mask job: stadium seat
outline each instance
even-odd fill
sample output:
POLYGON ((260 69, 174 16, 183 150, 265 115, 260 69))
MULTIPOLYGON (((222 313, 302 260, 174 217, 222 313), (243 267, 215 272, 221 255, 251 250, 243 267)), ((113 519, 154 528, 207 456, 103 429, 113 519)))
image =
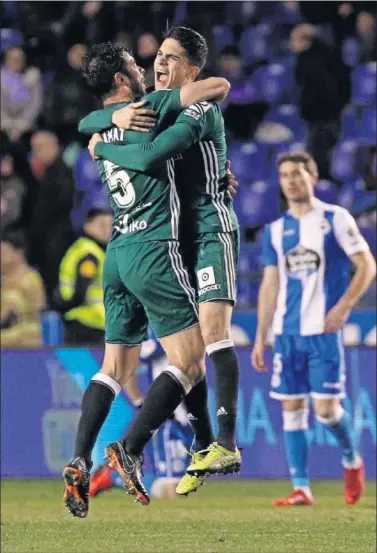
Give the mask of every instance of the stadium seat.
POLYGON ((335 148, 332 154, 331 165, 331 174, 333 178, 344 182, 352 180, 357 178, 359 169, 358 164, 358 159, 359 149, 358 145, 355 141, 347 140, 339 143, 335 148))
POLYGON ((279 63, 275 63, 267 66, 259 67, 252 76, 251 81, 256 90, 257 99, 261 101, 276 105, 285 103, 289 101, 293 84, 293 72, 290 68, 279 63))
POLYGON ((228 157, 231 162, 231 168, 240 184, 248 184, 256 180, 264 178, 268 176, 268 149, 255 143, 246 143, 242 144, 238 143, 234 143, 228 150, 228 157))
POLYGON ((371 105, 376 103, 376 62, 370 62, 370 63, 360 66, 353 70, 352 75, 352 103, 356 105, 371 105))
POLYGON ((348 210, 351 211, 353 204, 361 197, 365 194, 365 184, 363 179, 360 178, 355 180, 344 183, 338 194, 337 203, 348 210))
POLYGON ((376 125, 376 116, 377 118, 376 106, 368 108, 364 108, 361 119, 360 124, 357 130, 357 142, 361 145, 370 145, 372 146, 376 144, 376 136, 377 132, 376 125))
POLYGON ((5 52, 5 51, 14 46, 21 46, 23 43, 23 37, 20 31, 15 29, 2 28, 0 31, 1 53, 5 52))
POLYGON ((261 60, 267 60, 271 59, 279 53, 279 41, 273 37, 271 26, 266 24, 262 24, 255 27, 248 28, 243 31, 240 38, 240 45, 241 55, 243 63, 248 64, 257 62, 261 60))
POLYGON ((271 221, 278 215, 278 211, 279 193, 276 186, 272 186, 266 181, 259 180, 247 186, 240 186, 239 192, 234 201, 236 211, 241 224, 250 228, 255 228, 271 221))
POLYGON ((260 2, 260 4, 266 4, 270 6, 269 14, 262 18, 262 22, 263 21, 276 24, 286 24, 295 25, 299 23, 301 19, 300 11, 299 6, 297 2, 260 2))
POLYGON ((360 46, 359 42, 356 37, 346 37, 342 44, 342 58, 345 64, 351 67, 354 67, 358 65, 360 60, 360 46))
POLYGON ((266 115, 264 119, 265 122, 273 122, 281 124, 285 126, 291 130, 295 141, 299 142, 304 140, 306 132, 306 128, 305 124, 302 119, 300 119, 297 107, 293 105, 289 104, 285 104, 270 110, 266 115))
POLYGON ((343 110, 341 122, 342 135, 343 139, 355 139, 357 132, 357 128, 359 124, 359 120, 354 107, 353 106, 349 106, 343 110))
POLYGON ((40 318, 41 322, 42 336, 43 345, 49 347, 54 347, 62 345, 64 340, 64 335, 63 324, 61 319, 58 313, 52 311, 42 313, 40 318))
POLYGON ((221 52, 225 46, 234 44, 234 36, 232 31, 229 26, 225 25, 218 25, 213 27, 213 38, 214 46, 217 52, 221 52))
POLYGON ((315 196, 322 201, 326 203, 333 204, 337 203, 338 194, 338 190, 336 185, 332 181, 321 179, 323 180, 319 180, 315 187, 315 196))

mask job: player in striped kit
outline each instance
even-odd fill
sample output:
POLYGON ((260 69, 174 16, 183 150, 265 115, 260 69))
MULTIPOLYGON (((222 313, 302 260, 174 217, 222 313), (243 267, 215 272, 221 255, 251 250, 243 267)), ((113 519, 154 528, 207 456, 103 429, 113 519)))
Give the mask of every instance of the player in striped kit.
POLYGON ((316 164, 308 153, 281 154, 278 160, 280 183, 289 208, 283 216, 266 227, 264 247, 264 274, 259 296, 257 333, 251 361, 258 371, 267 371, 263 359, 266 336, 272 321, 275 336, 271 396, 282 403, 285 446, 294 492, 286 498, 275 502, 275 506, 312 505, 313 501, 307 469, 308 451, 307 430, 309 413, 307 399, 311 395, 316 416, 334 436, 341 450, 345 484, 344 495, 346 503, 353 504, 359 500, 364 490, 364 465, 355 445, 351 419, 342 406, 341 400, 345 395, 345 373, 343 349, 340 332, 352 309, 367 290, 375 277, 376 263, 352 216, 344 208, 323 203, 313 196, 318 177, 316 164), (350 261, 355 266, 355 274, 349 284, 350 261))

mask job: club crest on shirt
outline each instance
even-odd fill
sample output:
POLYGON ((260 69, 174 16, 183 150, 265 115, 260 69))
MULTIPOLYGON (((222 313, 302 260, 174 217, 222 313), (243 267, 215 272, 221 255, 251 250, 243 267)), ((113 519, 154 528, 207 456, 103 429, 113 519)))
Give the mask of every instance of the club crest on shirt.
POLYGON ((288 277, 291 278, 300 280, 305 278, 318 271, 320 264, 320 258, 317 252, 306 248, 300 244, 286 253, 285 258, 285 263, 288 277))
POLYGON ((323 234, 326 235, 332 230, 331 226, 328 220, 324 219, 323 219, 320 224, 320 228, 323 234))

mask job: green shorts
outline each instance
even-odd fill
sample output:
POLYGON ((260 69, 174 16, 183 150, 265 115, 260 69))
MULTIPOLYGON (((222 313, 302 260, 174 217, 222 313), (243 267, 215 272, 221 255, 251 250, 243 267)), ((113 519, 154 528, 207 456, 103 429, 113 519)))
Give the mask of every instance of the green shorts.
POLYGON ((105 329, 105 342, 114 344, 135 345, 141 343, 148 338, 147 326, 149 322, 158 338, 174 334, 197 323, 197 307, 194 290, 190 284, 188 274, 183 263, 178 241, 152 241, 142 243, 138 243, 107 250, 103 278, 106 322, 105 329))
POLYGON ((185 260, 188 266, 191 275, 195 275, 195 285, 197 293, 197 302, 200 303, 217 300, 227 300, 235 304, 237 293, 236 277, 239 252, 239 235, 237 230, 229 233, 204 233, 198 236, 193 244, 185 244, 184 250, 185 260))

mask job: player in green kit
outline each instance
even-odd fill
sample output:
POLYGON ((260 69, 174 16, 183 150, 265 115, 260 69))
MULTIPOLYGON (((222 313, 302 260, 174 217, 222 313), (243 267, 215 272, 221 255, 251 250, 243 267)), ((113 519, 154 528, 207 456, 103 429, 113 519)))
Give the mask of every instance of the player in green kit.
MULTIPOLYGON (((228 196, 225 170, 226 158, 226 148, 223 118, 218 104, 213 102, 201 102, 193 104, 181 114, 173 126, 160 134, 151 144, 122 146, 105 144, 97 134, 92 139, 90 146, 93 155, 113 161, 122 166, 148 173, 154 171, 169 158, 174 157, 175 180, 182 205, 180 239, 185 255, 185 259, 195 274, 200 325, 207 352, 213 361, 216 379, 217 413, 219 428, 219 434, 216 441, 193 454, 193 461, 188 468, 188 475, 200 475, 240 468, 241 459, 235 443, 239 371, 238 363, 230 332, 232 310, 236 299, 236 269, 238 253, 238 225, 231 201, 228 196)), ((174 88, 191 81, 196 76, 191 68, 198 65, 195 56, 195 48, 198 42, 205 40, 195 31, 181 27, 169 30, 158 52, 155 63, 155 81, 156 89, 174 88)), ((187 475, 179 485, 176 492, 184 494, 195 490, 195 482, 187 475)), ((201 419, 191 413, 196 436, 200 435, 201 419)), ((206 383, 204 378, 195 388, 204 387, 206 383)))
MULTIPOLYGON (((142 481, 142 450, 156 429, 167 419, 204 373, 204 346, 198 323, 195 295, 183 263, 178 241, 179 201, 175 186, 172 162, 162 164, 148 176, 122 168, 106 159, 98 162, 102 180, 107 187, 114 214, 113 234, 107 250, 104 271, 104 299, 106 315, 105 354, 101 371, 94 376, 84 394, 73 459, 64 469, 64 501, 72 515, 84 518, 88 513, 88 497, 92 449, 116 395, 138 365, 141 344, 147 337, 147 326, 150 322, 167 355, 169 365, 153 383, 141 409, 131 426, 125 439, 110 445, 107 449, 107 457, 122 475, 129 492, 141 503, 148 504, 149 498, 142 481)), ((108 43, 95 46, 87 53, 84 64, 84 76, 91 90, 104 102, 103 112, 111 116, 114 110, 127 104, 145 92, 142 70, 136 66, 134 59, 124 48, 108 43)), ((158 125, 161 130, 168 128, 182 109, 194 102, 208 98, 223 97, 230 85, 223 79, 211 79, 201 83, 190 83, 178 90, 155 92, 145 97, 150 105, 158 114, 158 125)), ((153 138, 153 133, 141 134, 111 126, 102 136, 107 143, 143 143, 153 138)))

